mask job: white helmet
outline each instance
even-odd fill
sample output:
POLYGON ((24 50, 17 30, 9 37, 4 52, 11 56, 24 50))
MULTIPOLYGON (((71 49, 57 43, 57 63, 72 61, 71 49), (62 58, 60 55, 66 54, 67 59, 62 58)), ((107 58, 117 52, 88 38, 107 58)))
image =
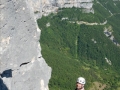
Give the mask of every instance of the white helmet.
POLYGON ((77 80, 77 82, 81 84, 85 84, 86 83, 84 78, 83 77, 79 77, 77 80))

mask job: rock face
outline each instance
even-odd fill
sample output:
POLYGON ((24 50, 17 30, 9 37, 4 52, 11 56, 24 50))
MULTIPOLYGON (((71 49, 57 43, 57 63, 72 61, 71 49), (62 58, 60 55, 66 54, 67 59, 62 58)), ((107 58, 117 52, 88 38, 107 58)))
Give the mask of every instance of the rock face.
POLYGON ((41 4, 42 2, 42 11, 43 15, 47 16, 49 13, 54 12, 58 9, 56 8, 70 8, 75 7, 80 8, 84 11, 83 12, 87 13, 91 12, 94 13, 94 11, 92 7, 93 5, 93 1, 95 0, 42 0, 41 4))
POLYGON ((40 32, 40 31, 38 28, 36 21, 36 18, 39 17, 35 15, 35 10, 38 10, 40 14, 40 7, 38 8, 36 7, 41 5, 41 3, 38 4, 36 3, 41 1, 39 0, 1 0, 0 3, 0 90, 48 90, 48 83, 51 76, 51 69, 46 63, 41 54, 41 50, 39 42, 40 32))

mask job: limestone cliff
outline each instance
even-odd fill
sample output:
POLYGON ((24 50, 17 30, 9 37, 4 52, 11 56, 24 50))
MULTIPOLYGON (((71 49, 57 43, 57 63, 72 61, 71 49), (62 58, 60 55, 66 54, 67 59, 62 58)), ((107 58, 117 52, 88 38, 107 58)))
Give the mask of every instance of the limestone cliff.
POLYGON ((84 11, 83 12, 87 13, 91 12, 94 13, 94 11, 92 7, 93 5, 93 1, 95 0, 41 0, 42 2, 41 1, 42 5, 42 11, 43 15, 47 16, 48 14, 52 12, 57 12, 55 11, 59 8, 70 8, 75 7, 80 8, 84 11))
POLYGON ((92 7, 93 5, 93 1, 95 0, 27 0, 28 2, 27 3, 29 7, 30 5, 30 9, 34 11, 34 15, 36 19, 41 18, 43 14, 45 16, 46 16, 50 14, 52 11, 53 13, 58 11, 59 8, 70 8, 74 7, 81 8, 83 12, 87 13, 91 12, 94 13, 94 11, 92 7))
POLYGON ((39 31, 36 21, 36 17, 34 13, 36 9, 37 10, 41 11, 39 10, 41 9, 36 7, 41 5, 40 1, 41 0, 0 0, 0 90, 48 90, 48 84, 51 74, 51 69, 46 63, 41 54, 41 50, 39 42, 40 33, 40 29, 39 31))

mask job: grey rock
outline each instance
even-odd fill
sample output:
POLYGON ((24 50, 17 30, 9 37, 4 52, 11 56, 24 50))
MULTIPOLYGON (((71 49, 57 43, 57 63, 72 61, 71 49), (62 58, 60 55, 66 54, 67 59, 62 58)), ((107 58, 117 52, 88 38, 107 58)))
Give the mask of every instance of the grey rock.
MULTIPOLYGON (((35 0, 36 1, 34 5, 34 0, 33 0, 30 3, 30 0, 1 0, 0 3, 0 90, 45 90, 49 90, 48 87, 49 80, 51 76, 51 69, 46 63, 44 59, 41 54, 41 50, 39 42, 40 32, 37 25, 36 20, 37 17, 34 12, 38 10, 39 12, 39 16, 41 16, 41 12, 40 9, 35 7, 37 1, 38 2, 41 0, 35 0)), ((39 3, 38 7, 40 5, 39 3)))
POLYGON ((95 0, 42 0, 41 4, 42 2, 42 15, 46 16, 50 14, 51 13, 56 13, 57 10, 55 9, 62 8, 73 8, 71 7, 81 8, 84 13, 90 13, 90 12, 94 13, 94 11, 92 7, 93 5, 93 1, 95 0))

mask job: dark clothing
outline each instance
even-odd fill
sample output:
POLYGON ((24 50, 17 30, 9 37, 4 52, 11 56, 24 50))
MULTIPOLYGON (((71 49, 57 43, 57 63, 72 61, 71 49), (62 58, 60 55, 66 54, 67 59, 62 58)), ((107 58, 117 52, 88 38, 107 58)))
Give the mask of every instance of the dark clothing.
MULTIPOLYGON (((80 90, 84 90, 84 86, 83 88, 80 90)), ((77 89, 78 88, 74 89, 77 90, 77 89)))

